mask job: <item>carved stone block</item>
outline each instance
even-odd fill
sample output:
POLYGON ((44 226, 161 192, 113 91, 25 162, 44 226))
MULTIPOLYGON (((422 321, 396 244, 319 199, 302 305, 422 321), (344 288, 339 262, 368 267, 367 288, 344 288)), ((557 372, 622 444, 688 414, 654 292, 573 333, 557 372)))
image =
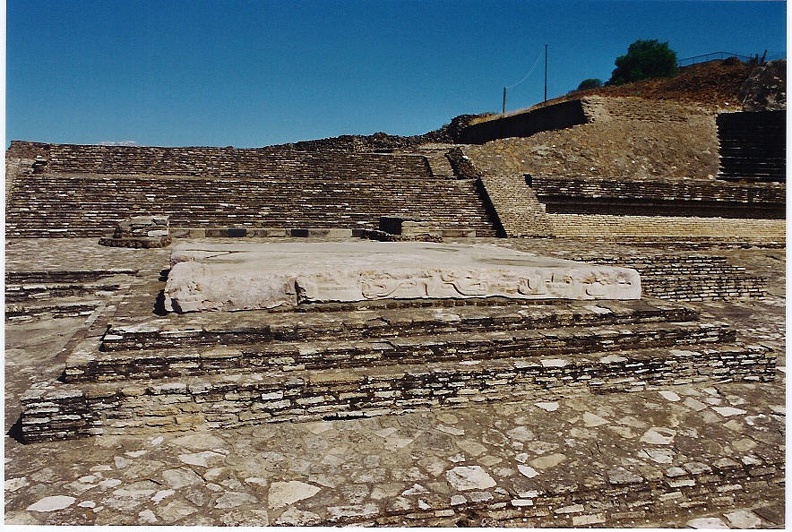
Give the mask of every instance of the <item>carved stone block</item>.
POLYGON ((544 257, 491 245, 473 245, 408 242, 391 243, 365 241, 355 242, 239 244, 194 244, 177 246, 171 254, 171 271, 165 288, 166 308, 171 311, 232 310, 262 309, 316 302, 350 302, 383 299, 458 298, 505 297, 517 299, 639 299, 641 294, 640 277, 635 270, 610 266, 601 266, 544 257))

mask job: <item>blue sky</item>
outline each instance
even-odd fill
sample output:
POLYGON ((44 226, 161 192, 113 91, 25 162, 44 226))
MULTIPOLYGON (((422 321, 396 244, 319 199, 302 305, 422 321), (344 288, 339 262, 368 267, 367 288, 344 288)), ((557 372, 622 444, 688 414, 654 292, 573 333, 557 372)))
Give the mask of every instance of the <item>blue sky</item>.
POLYGON ((786 6, 784 2, 692 1, 541 0, 6 0, 6 140, 30 140, 61 143, 135 142, 141 145, 251 147, 348 134, 386 133, 412 135, 436 129, 460 113, 500 112, 503 87, 517 84, 540 58, 527 80, 508 91, 507 111, 527 107, 543 100, 544 44, 549 48, 548 97, 564 95, 586 78, 609 79, 616 59, 637 39, 666 40, 681 58, 718 51, 786 55, 786 6))

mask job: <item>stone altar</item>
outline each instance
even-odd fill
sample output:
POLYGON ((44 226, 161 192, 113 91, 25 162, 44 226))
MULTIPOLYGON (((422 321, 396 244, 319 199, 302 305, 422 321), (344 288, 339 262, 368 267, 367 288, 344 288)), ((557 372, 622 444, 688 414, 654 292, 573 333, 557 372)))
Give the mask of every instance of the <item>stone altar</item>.
POLYGON ((593 265, 520 252, 493 245, 441 244, 422 242, 391 243, 362 241, 358 242, 289 243, 180 244, 172 251, 170 272, 165 290, 165 308, 170 311, 183 312, 210 310, 228 311, 262 309, 316 302, 355 302, 380 299, 463 298, 504 297, 518 299, 639 299, 641 294, 640 276, 634 269, 593 265))

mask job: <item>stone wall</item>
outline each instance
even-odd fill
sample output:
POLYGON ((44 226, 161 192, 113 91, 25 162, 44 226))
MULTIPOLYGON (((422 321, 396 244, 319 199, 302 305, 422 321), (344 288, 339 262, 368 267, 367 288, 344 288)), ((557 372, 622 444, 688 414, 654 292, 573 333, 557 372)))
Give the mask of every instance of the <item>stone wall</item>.
POLYGON ((37 157, 43 157, 49 160, 50 148, 54 145, 52 144, 39 142, 25 141, 18 141, 16 140, 11 142, 6 154, 6 159, 12 159, 16 158, 23 159, 34 159, 37 157))
POLYGON ((608 120, 649 122, 661 123, 665 124, 690 122, 693 117, 709 116, 710 112, 698 105, 669 100, 654 100, 637 97, 616 97, 588 96, 581 100, 584 110, 589 122, 596 122, 608 120))
POLYGON ((641 275, 643 295, 676 301, 702 301, 725 300, 744 298, 761 298, 767 296, 767 282, 765 278, 746 274, 745 268, 734 266, 728 263, 726 257, 709 255, 677 255, 665 254, 659 255, 603 256, 590 253, 574 256, 569 259, 604 265, 616 265, 636 269, 641 275))
POLYGON ((555 177, 530 176, 531 186, 549 213, 701 217, 758 218, 785 219, 786 186, 782 184, 760 183, 730 183, 709 179, 643 178, 555 177))
MULTIPOLYGON (((23 396, 22 432, 26 442, 101 434, 130 434, 152 430, 184 431, 193 428, 223 428, 270 422, 365 417, 487 401, 532 400, 581 392, 631 392, 665 386, 709 382, 773 380, 777 356, 768 348, 737 343, 735 331, 720 322, 702 321, 695 309, 657 300, 586 302, 560 301, 553 304, 522 304, 496 298, 458 304, 452 301, 390 301, 311 306, 296 311, 213 314, 211 322, 185 323, 181 318, 152 326, 151 318, 97 329, 74 345, 61 380, 36 386, 23 396)), ((126 301, 150 309, 150 298, 126 301)))
POLYGON ((720 166, 718 177, 722 179, 737 180, 786 181, 786 110, 730 113, 718 114, 717 121, 719 142, 720 166))
POLYGON ((368 526, 447 526, 451 523, 461 526, 539 528, 641 527, 643 519, 661 523, 663 519, 677 519, 687 511, 705 508, 714 513, 719 509, 728 510, 750 506, 760 492, 763 500, 783 500, 785 465, 783 457, 775 456, 758 463, 745 464, 728 457, 721 458, 711 467, 700 462, 692 461, 684 467, 669 467, 664 474, 649 478, 621 469, 615 469, 598 482, 587 485, 561 484, 553 489, 530 489, 507 495, 499 494, 490 499, 476 503, 462 502, 455 506, 425 510, 412 510, 365 520, 347 520, 364 523, 368 526))
POLYGON ((572 394, 576 388, 605 392, 627 392, 708 380, 719 377, 734 380, 762 380, 775 378, 775 358, 760 348, 697 347, 695 351, 673 350, 668 354, 641 350, 632 356, 594 357, 580 354, 543 361, 503 360, 490 362, 487 366, 467 369, 463 366, 437 364, 428 369, 425 364, 361 371, 340 370, 287 378, 262 375, 196 378, 186 381, 130 384, 120 389, 111 383, 92 386, 90 390, 75 388, 30 391, 22 399, 25 411, 22 421, 26 442, 105 434, 126 434, 150 431, 152 427, 168 431, 195 428, 224 428, 275 421, 308 421, 326 418, 353 418, 485 401, 512 400, 525 396, 535 400, 552 396, 560 386, 572 394))
POLYGON ((549 214, 555 237, 560 237, 633 242, 667 240, 673 241, 676 247, 686 242, 694 243, 707 240, 724 245, 733 242, 760 245, 779 244, 783 246, 786 238, 786 220, 767 220, 732 218, 693 218, 657 216, 635 216, 564 214, 549 214))
POLYGON ((526 137, 541 131, 562 129, 588 122, 581 100, 573 100, 512 115, 477 123, 467 127, 461 133, 459 142, 473 144, 482 144, 497 139, 512 137, 526 137))

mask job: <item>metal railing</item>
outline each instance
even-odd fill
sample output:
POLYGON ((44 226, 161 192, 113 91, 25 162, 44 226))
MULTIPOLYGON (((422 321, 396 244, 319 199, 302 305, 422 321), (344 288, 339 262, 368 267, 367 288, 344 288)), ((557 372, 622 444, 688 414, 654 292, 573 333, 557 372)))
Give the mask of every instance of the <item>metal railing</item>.
POLYGON ((763 58, 764 62, 780 59, 785 59, 786 53, 776 53, 768 54, 766 51, 764 55, 755 54, 754 56, 741 54, 729 52, 711 52, 713 53, 704 54, 681 59, 677 60, 677 65, 681 67, 714 60, 719 60, 727 59, 731 57, 735 57, 741 61, 746 63, 752 61, 760 62, 763 58))

